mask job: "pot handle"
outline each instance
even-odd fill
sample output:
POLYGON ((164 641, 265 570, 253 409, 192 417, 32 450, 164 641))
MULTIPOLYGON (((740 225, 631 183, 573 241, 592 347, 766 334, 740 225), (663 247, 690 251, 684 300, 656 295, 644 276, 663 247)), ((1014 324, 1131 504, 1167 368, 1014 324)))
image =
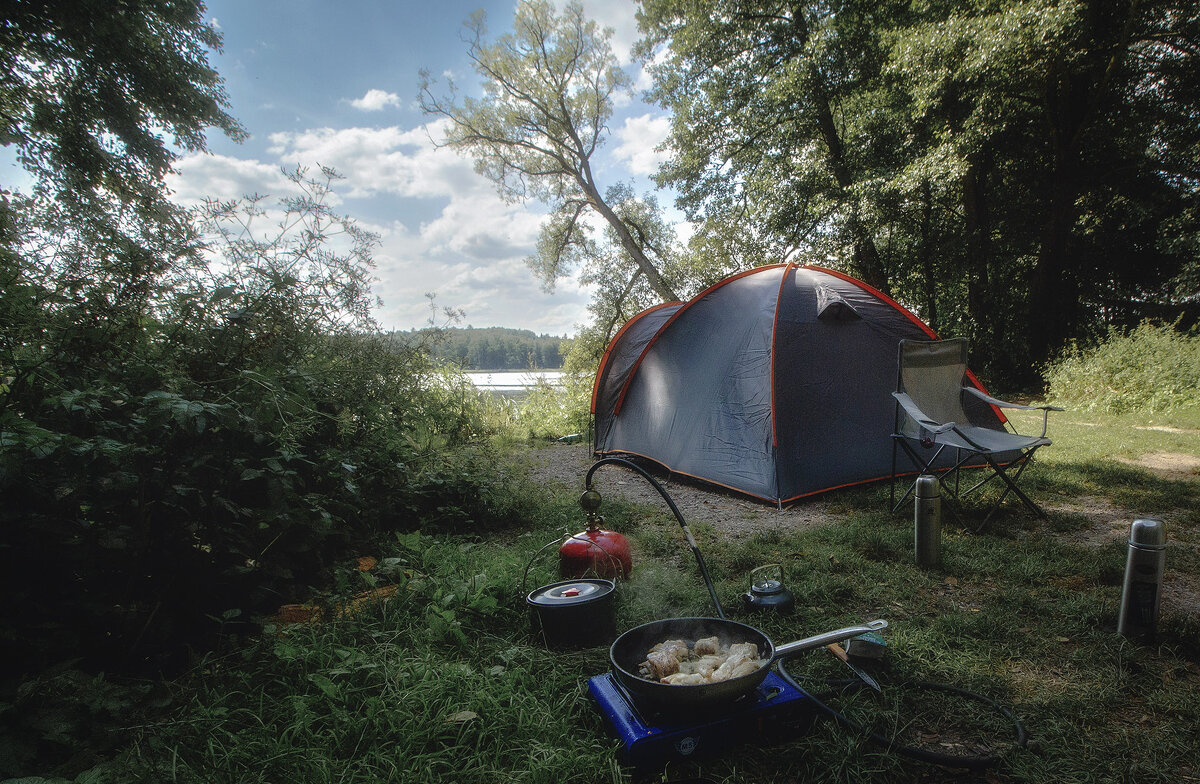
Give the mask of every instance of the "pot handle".
POLYGON ((831 643, 841 642, 863 634, 882 630, 888 626, 888 622, 883 619, 877 619, 862 625, 846 627, 782 645, 775 649, 775 659, 785 658, 804 651, 821 647, 831 643))

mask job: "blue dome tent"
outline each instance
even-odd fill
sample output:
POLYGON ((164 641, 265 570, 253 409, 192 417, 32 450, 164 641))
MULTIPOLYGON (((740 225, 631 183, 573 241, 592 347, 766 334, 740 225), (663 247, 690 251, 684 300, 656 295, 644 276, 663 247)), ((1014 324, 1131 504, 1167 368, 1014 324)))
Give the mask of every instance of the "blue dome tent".
MULTIPOLYGON (((936 340, 937 336, 920 319, 881 292, 845 274, 817 267, 782 264, 755 268, 722 280, 686 303, 670 303, 646 310, 629 320, 612 340, 597 371, 592 402, 595 427, 593 450, 598 455, 623 454, 649 458, 675 473, 714 483, 770 502, 783 503, 832 489, 890 478, 898 348, 901 339, 936 340)), ((974 412, 997 429, 1005 429, 1001 413, 981 403, 985 410, 974 412)), ((968 382, 982 388, 970 372, 968 382)))

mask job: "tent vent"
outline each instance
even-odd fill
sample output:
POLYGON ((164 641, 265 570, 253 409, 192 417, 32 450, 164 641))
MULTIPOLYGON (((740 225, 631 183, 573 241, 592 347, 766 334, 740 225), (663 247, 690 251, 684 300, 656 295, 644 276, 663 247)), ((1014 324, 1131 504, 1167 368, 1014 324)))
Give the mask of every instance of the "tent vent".
POLYGON ((814 286, 817 300, 817 312, 818 318, 824 321, 851 321, 861 319, 861 315, 845 300, 841 294, 827 286, 818 284, 814 286))

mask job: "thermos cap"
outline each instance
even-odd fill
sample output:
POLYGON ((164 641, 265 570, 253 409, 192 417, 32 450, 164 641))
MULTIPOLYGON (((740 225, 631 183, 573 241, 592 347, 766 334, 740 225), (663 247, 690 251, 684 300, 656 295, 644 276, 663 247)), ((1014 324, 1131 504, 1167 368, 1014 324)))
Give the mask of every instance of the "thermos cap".
POLYGON ((915 486, 915 494, 917 498, 932 498, 939 497, 940 493, 940 489, 937 477, 925 474, 918 477, 915 486))
POLYGON ((1160 550, 1166 548, 1166 534, 1164 522, 1150 518, 1136 519, 1131 525, 1129 541, 1130 546, 1137 548, 1151 550, 1160 550))

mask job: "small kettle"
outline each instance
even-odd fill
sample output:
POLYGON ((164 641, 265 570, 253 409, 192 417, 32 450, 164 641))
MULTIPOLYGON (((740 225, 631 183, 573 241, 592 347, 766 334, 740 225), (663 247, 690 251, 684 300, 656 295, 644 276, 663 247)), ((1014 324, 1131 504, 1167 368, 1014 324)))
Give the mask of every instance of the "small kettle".
POLYGON ((781 564, 770 564, 755 568, 750 572, 751 580, 751 588, 749 592, 741 594, 744 606, 748 611, 771 610, 781 612, 790 612, 794 607, 795 602, 793 594, 782 584, 783 572, 781 564))

